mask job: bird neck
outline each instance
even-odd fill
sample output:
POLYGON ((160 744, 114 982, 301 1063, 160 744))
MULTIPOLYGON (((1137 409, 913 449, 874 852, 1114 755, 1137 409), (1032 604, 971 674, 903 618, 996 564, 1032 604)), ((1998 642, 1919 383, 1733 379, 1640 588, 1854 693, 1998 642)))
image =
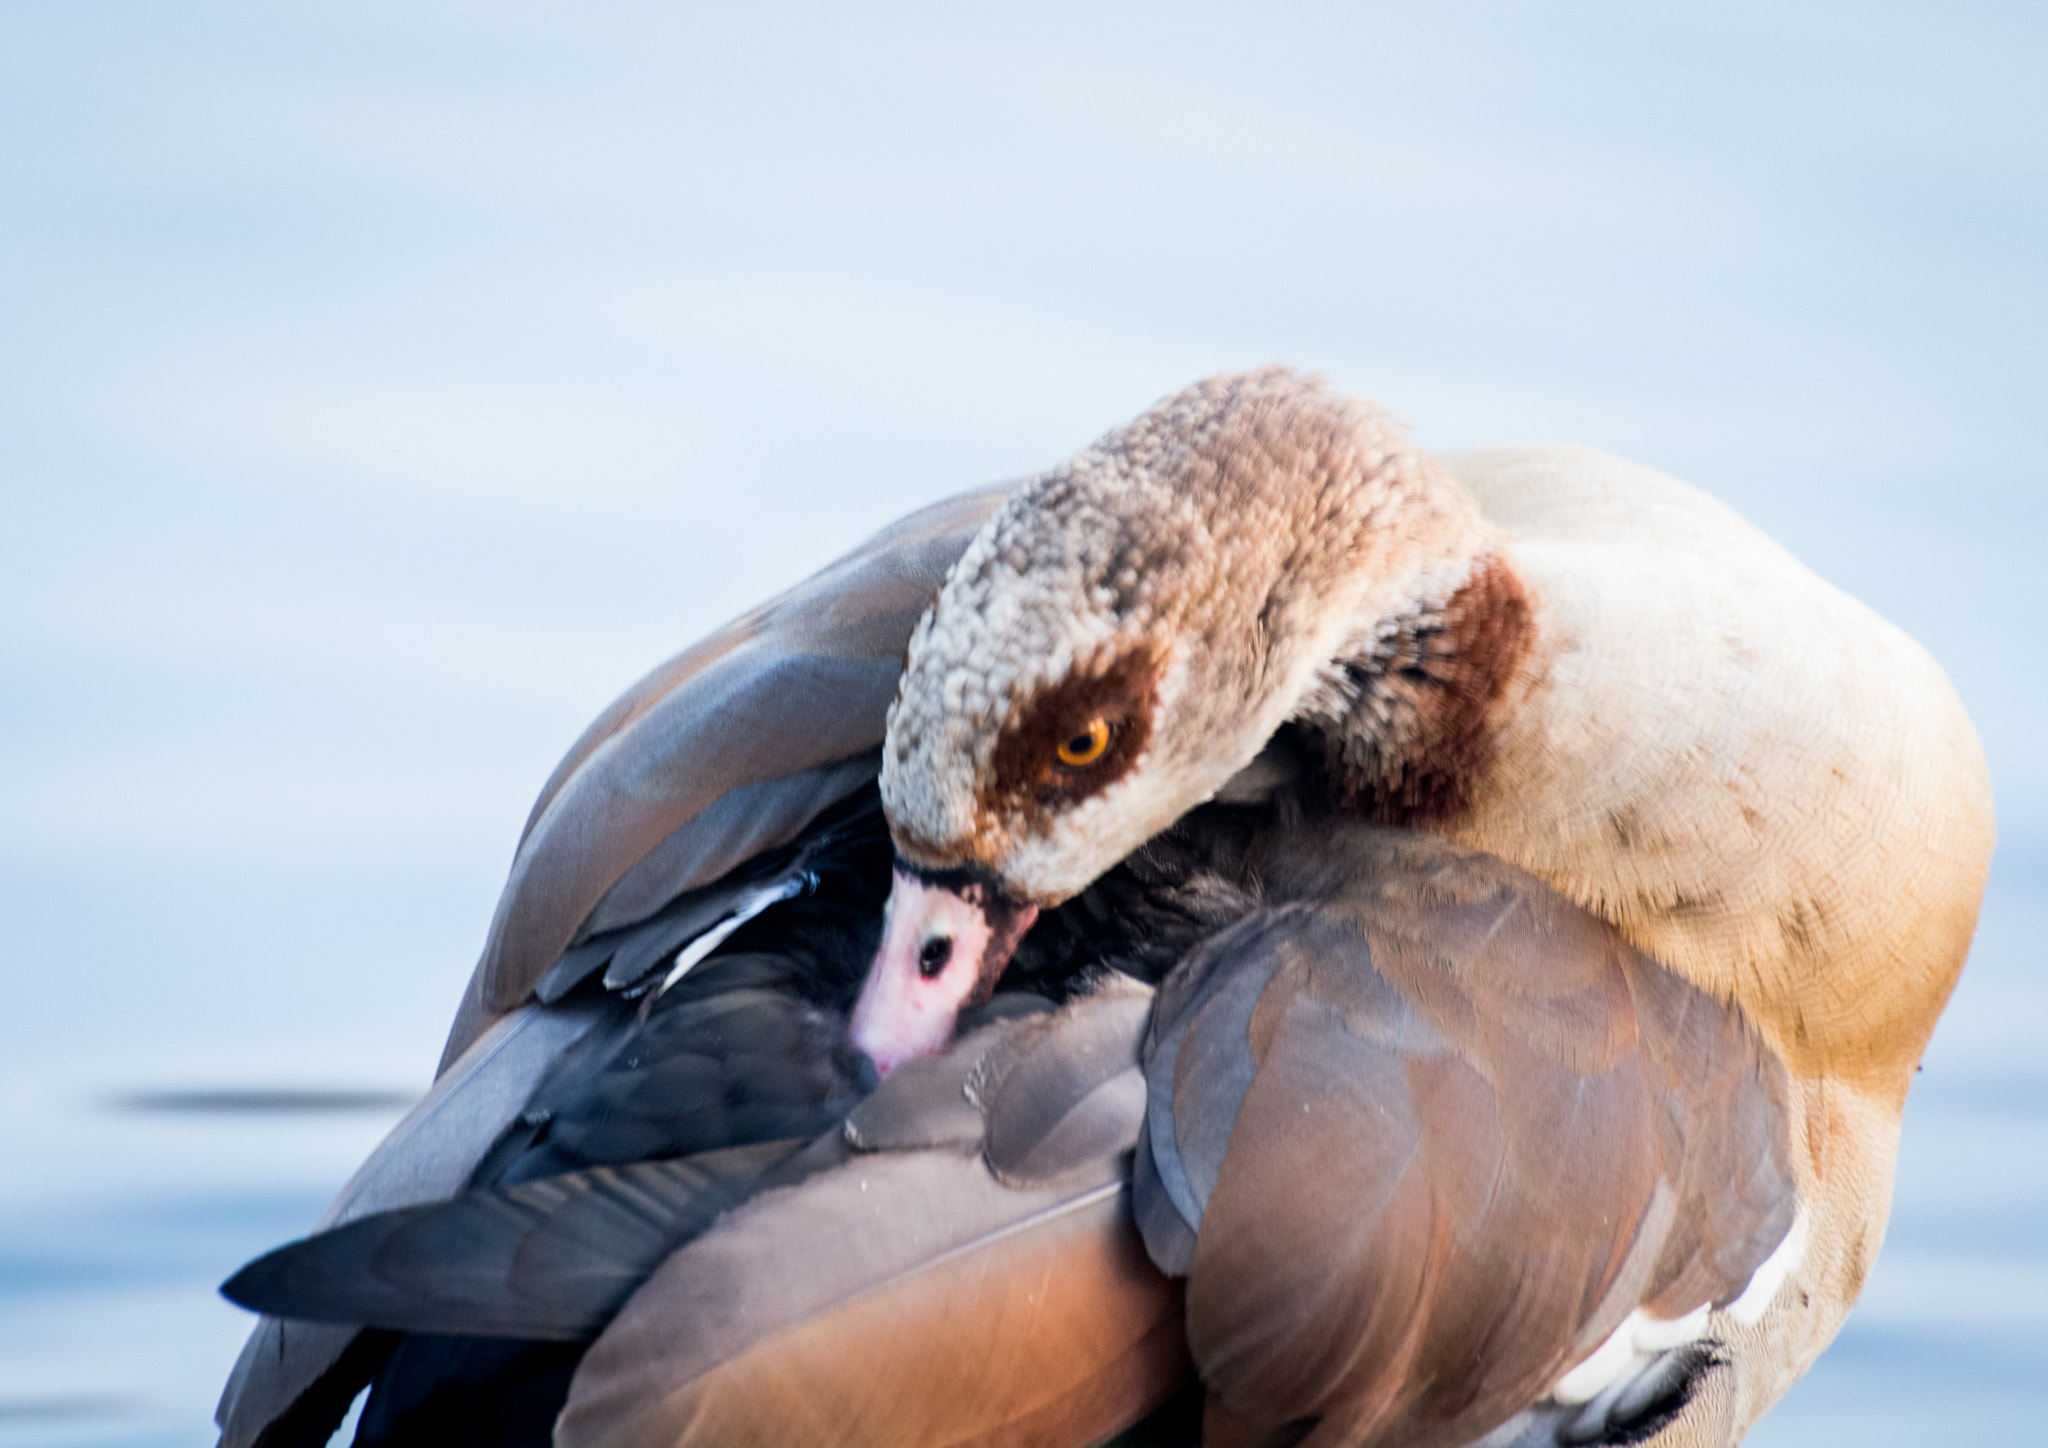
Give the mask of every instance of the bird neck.
POLYGON ((1529 592, 1504 551, 1486 541, 1477 555, 1420 579, 1399 608, 1353 633, 1317 673, 1292 717, 1310 755, 1319 764, 1334 804, 1346 814, 1391 824, 1430 825, 1455 818, 1467 809, 1473 781, 1487 766, 1498 732, 1501 710, 1534 642, 1536 623, 1529 592))
POLYGON ((1983 758, 1956 695, 1924 649, 1819 579, 1719 503, 1670 479, 1590 451, 1531 448, 1453 459, 1461 483, 1514 538, 1505 555, 1527 590, 1534 618, 1533 645, 1500 705, 1484 766, 1470 773, 1465 806, 1433 828, 1527 869, 1620 929, 1636 946, 1720 998, 1737 1000, 1797 1075, 1857 1085, 1897 1104, 1953 984, 1970 939, 1993 833, 1983 758))

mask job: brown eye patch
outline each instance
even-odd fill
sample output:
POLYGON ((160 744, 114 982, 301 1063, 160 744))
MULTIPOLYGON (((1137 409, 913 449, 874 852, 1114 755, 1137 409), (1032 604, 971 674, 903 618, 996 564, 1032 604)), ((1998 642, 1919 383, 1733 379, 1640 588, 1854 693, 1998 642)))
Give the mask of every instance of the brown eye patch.
POLYGON ((993 792, 1009 807, 1056 806, 1093 795, 1128 771, 1149 741, 1156 698, 1157 664, 1149 653, 1122 656, 1097 675, 1066 677, 1033 697, 998 741, 992 760, 993 792))

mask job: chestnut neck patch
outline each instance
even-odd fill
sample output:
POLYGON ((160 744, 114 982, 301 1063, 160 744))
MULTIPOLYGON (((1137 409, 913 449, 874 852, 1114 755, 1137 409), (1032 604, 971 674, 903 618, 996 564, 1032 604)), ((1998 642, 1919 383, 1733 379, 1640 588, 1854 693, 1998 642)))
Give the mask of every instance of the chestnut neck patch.
POLYGON ((1321 760, 1335 804, 1345 813, 1382 823, 1408 825, 1440 821, 1466 808, 1470 781, 1483 766, 1493 741, 1493 712, 1535 640, 1534 613, 1524 584, 1505 560, 1491 553, 1478 561, 1470 578, 1439 610, 1424 610, 1403 619, 1364 656, 1335 662, 1348 707, 1339 716, 1306 717, 1304 734, 1321 741, 1321 760))

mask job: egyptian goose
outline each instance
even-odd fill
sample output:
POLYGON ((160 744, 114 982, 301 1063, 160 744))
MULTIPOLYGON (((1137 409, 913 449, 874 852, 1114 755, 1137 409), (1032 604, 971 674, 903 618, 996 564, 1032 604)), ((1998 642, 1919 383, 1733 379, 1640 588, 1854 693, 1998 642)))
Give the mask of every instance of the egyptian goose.
POLYGON ((310 1440, 373 1371, 381 1441, 405 1441, 402 1405, 496 1416, 471 1441, 540 1441, 566 1394, 558 1441, 604 1445, 726 1440, 1091 1443, 1137 1419, 1211 1443, 1733 1443, 1825 1346, 1856 1296, 1882 1234, 1905 1087, 1967 950, 1992 839, 1988 785, 1973 734, 1940 670, 1914 645, 1701 493, 1588 449, 1517 447, 1430 460, 1371 408, 1275 368, 1196 385, 1041 478, 930 509, 649 677, 579 740, 537 804, 435 1090, 342 1194, 322 1235, 249 1268, 238 1295, 268 1309, 223 1401, 225 1442, 310 1440), (751 1010, 773 1049, 741 1051, 705 1021, 751 1010))

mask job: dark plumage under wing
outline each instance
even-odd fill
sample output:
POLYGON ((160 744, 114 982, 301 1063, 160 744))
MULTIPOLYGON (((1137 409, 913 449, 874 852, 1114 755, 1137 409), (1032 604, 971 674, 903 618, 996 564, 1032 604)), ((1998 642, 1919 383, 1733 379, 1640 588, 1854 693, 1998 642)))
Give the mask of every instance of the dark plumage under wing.
POLYGON ((1156 1260, 1187 1275, 1188 1336, 1211 1399, 1205 1443, 1257 1443, 1287 1424, 1313 1444, 1468 1443, 1542 1401, 1560 1377, 1640 1306, 1665 1319, 1735 1297, 1792 1225, 1783 1070, 1737 1010, 1706 997, 1524 873, 1425 835, 1357 828, 1297 834, 1256 856, 1269 905, 1211 942, 1163 986, 1147 1049, 1151 1112, 1138 1174, 1138 1214, 1156 1260))
POLYGON ((414 1333, 502 1337, 548 1341, 583 1341, 595 1336, 628 1296, 676 1246, 703 1231, 806 1143, 764 1143, 690 1157, 573 1172, 507 1188, 466 1193, 452 1201, 379 1214, 274 1251, 244 1267, 221 1288, 232 1301, 279 1317, 355 1324, 414 1333))

